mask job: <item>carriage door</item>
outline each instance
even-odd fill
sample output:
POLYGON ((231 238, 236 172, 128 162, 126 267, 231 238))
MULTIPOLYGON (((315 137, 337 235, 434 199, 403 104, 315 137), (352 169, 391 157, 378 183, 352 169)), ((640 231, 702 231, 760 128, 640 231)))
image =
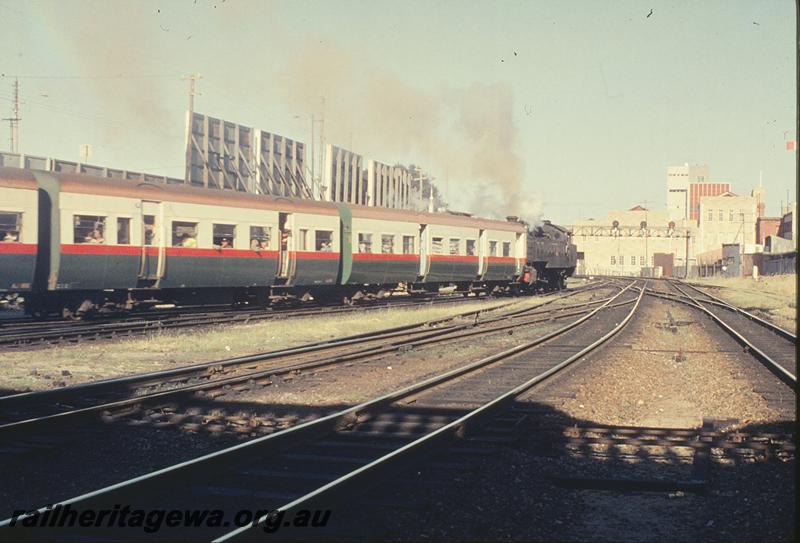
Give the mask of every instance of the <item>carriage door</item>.
POLYGON ((428 234, 428 225, 420 225, 418 243, 420 260, 419 275, 422 279, 427 275, 429 268, 429 257, 428 234))
POLYGON ((166 241, 163 206, 163 202, 149 201, 141 201, 142 223, 141 241, 142 245, 139 279, 145 282, 145 286, 156 286, 159 279, 163 277, 165 268, 165 239, 166 241))
POLYGON ((479 231, 478 247, 479 265, 478 274, 478 278, 482 279, 486 271, 487 255, 487 237, 485 228, 479 231))
POLYGON ((279 213, 280 256, 279 258, 278 277, 284 278, 288 278, 292 271, 292 253, 293 249, 292 232, 292 225, 291 214, 287 213, 279 213))

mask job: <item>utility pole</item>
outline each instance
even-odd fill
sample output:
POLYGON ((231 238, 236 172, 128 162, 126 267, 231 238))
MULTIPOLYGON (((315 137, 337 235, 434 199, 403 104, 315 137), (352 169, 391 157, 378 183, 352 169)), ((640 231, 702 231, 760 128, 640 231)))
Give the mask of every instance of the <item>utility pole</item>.
POLYGON ((325 123, 325 99, 323 95, 321 98, 321 113, 319 121, 320 122, 319 143, 320 167, 319 172, 320 184, 319 182, 320 192, 320 200, 325 201, 327 200, 327 186, 323 185, 323 180, 325 176, 325 160, 326 150, 324 133, 325 123))
POLYGON ((188 111, 186 125, 186 143, 185 166, 185 180, 188 184, 191 179, 191 163, 193 139, 192 135, 194 106, 194 99, 197 94, 196 89, 196 83, 202 77, 198 72, 182 78, 182 80, 189 80, 190 84, 189 91, 189 96, 188 111))
POLYGON ((316 197, 315 196, 316 184, 315 163, 316 159, 315 152, 315 143, 314 138, 315 122, 316 122, 314 114, 312 112, 311 117, 311 126, 310 149, 310 153, 311 163, 310 167, 311 177, 311 190, 312 198, 316 197))
POLYGON ((19 123, 21 119, 19 115, 19 79, 16 77, 13 86, 13 94, 12 117, 1 119, 4 121, 8 121, 10 126, 10 151, 15 154, 19 152, 19 123))

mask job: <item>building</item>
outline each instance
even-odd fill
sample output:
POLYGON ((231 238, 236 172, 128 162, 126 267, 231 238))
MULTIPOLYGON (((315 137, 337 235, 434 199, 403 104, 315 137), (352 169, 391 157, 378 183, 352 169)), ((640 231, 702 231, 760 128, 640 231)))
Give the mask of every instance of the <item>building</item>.
POLYGON ((770 217, 758 216, 756 220, 756 244, 765 244, 768 236, 776 236, 778 233, 782 218, 783 217, 770 217))
POLYGON ((630 209, 609 212, 603 220, 589 219, 578 221, 572 227, 572 238, 577 247, 579 258, 576 273, 582 275, 660 276, 671 267, 674 274, 680 277, 684 276, 687 263, 694 265, 693 242, 697 234, 694 222, 685 219, 672 221, 667 210, 650 210, 641 206, 636 206, 630 209))
POLYGON ((707 165, 690 165, 686 163, 682 166, 669 166, 667 174, 667 208, 671 220, 691 219, 697 221, 699 217, 700 200, 705 197, 719 195, 731 190, 730 184, 723 182, 710 182, 709 169, 707 165))
POLYGON ((709 179, 709 170, 707 166, 703 165, 690 165, 686 163, 682 166, 669 166, 667 174, 667 209, 670 220, 678 221, 689 218, 690 202, 690 185, 697 183, 706 183, 709 179))
POLYGON ((702 198, 700 202, 699 235, 699 245, 698 252, 703 253, 713 250, 724 244, 739 244, 747 253, 757 251, 748 249, 756 244, 756 224, 758 216, 757 200, 753 197, 739 196, 731 192, 727 192, 722 195, 702 198))
POLYGON ((332 145, 326 145, 322 190, 325 200, 333 202, 345 202, 366 205, 373 205, 369 201, 366 176, 363 167, 363 156, 354 152, 332 145))

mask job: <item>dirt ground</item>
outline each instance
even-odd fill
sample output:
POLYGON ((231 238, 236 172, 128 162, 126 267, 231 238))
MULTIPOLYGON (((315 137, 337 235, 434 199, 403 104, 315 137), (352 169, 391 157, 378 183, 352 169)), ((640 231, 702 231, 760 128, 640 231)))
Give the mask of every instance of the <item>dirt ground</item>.
MULTIPOLYGON (((498 446, 491 456, 483 456, 472 470, 443 473, 422 463, 406 476, 416 493, 404 496, 410 510, 380 511, 378 521, 366 521, 362 531, 371 538, 405 541, 433 540, 490 541, 794 541, 795 458, 749 458, 734 463, 718 449, 712 449, 707 494, 673 491, 621 491, 562 486, 561 480, 578 477, 648 480, 689 480, 692 476, 692 448, 618 445, 556 446, 555 450, 542 441, 542 429, 553 426, 561 428, 584 427, 600 424, 684 428, 701 426, 704 418, 736 420, 719 426, 740 428, 743 432, 794 431, 794 401, 790 390, 786 409, 774 409, 756 391, 750 376, 762 370, 731 340, 712 333, 715 324, 680 305, 647 298, 640 314, 610 345, 521 401, 543 411, 528 418, 517 445, 498 446), (681 323, 676 334, 660 325, 667 320, 667 310, 681 323)), ((469 461, 469 456, 459 456, 455 449, 441 456, 452 462, 469 461)), ((364 497, 363 506, 381 502, 380 495, 364 497)))
POLYGON ((710 293, 744 309, 755 313, 792 332, 796 332, 797 309, 796 305, 797 295, 796 288, 797 276, 793 274, 777 276, 761 276, 757 282, 752 277, 736 278, 713 278, 695 279, 689 282, 701 286, 709 287, 710 293))
POLYGON ((190 364, 270 351, 339 337, 421 322, 479 309, 512 303, 516 306, 537 305, 550 298, 531 297, 517 300, 503 299, 481 302, 434 306, 391 308, 350 313, 343 315, 271 320, 253 324, 206 327, 193 331, 185 330, 167 330, 140 337, 31 350, 7 350, 3 356, 3 371, 0 375, 0 389, 15 391, 39 390, 124 375, 155 371, 190 364))

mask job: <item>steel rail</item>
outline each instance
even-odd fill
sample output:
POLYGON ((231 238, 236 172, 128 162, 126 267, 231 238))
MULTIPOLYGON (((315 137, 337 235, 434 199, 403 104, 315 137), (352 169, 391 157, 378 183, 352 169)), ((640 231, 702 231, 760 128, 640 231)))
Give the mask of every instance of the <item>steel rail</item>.
POLYGON ((674 280, 674 283, 682 285, 690 288, 711 299, 713 301, 705 303, 712 303, 715 305, 721 306, 741 314, 789 340, 794 341, 798 340, 795 334, 777 325, 759 317, 739 307, 709 293, 704 291, 693 285, 684 281, 674 280))
POLYGON ((138 319, 103 323, 85 322, 64 323, 48 326, 43 330, 31 330, 31 326, 21 332, 12 327, 0 328, 0 346, 17 347, 34 347, 64 342, 72 343, 91 340, 133 336, 174 329, 220 325, 247 324, 285 318, 298 318, 337 315, 361 310, 372 311, 391 308, 403 308, 430 305, 456 304, 472 302, 485 302, 489 299, 484 297, 476 298, 455 297, 449 298, 418 301, 401 301, 376 305, 337 307, 324 306, 317 308, 268 312, 257 311, 223 312, 200 315, 195 314, 177 315, 151 319, 143 317, 138 319))
MULTIPOLYGON (((494 333, 523 325, 563 318, 586 312, 565 312, 545 318, 537 316, 578 306, 559 307, 546 312, 539 311, 546 304, 524 308, 470 323, 431 330, 430 325, 454 320, 460 317, 480 314, 505 307, 484 308, 430 321, 391 329, 388 333, 365 333, 338 341, 328 342, 254 355, 108 380, 82 384, 72 387, 0 397, 0 405, 7 413, 17 404, 23 403, 22 410, 32 411, 31 406, 60 398, 60 402, 75 401, 77 395, 92 391, 100 397, 102 392, 109 393, 141 389, 202 378, 205 382, 115 400, 96 403, 90 406, 7 422, 0 424, 0 433, 14 432, 34 426, 132 405, 164 399, 171 396, 212 389, 299 371, 318 368, 386 354, 405 348, 455 340, 471 336, 494 333), (220 370, 224 367, 237 366, 317 352, 381 340, 410 336, 397 342, 367 346, 359 350, 342 353, 311 361, 291 363, 283 366, 271 366, 254 371, 216 379, 208 373, 209 369, 220 370), (524 318, 529 314, 535 318, 491 328, 474 328, 499 321, 524 318)), ((584 305, 598 304, 608 299, 602 299, 584 305)), ((563 296, 552 301, 567 297, 563 296)))
MULTIPOLYGON (((387 464, 401 460, 406 456, 443 438, 458 435, 463 436, 469 424, 473 424, 482 417, 500 408, 514 399, 530 390, 535 385, 545 380, 591 352, 621 331, 631 319, 639 305, 646 289, 643 288, 634 302, 634 306, 624 319, 609 332, 578 352, 558 364, 455 420, 385 455, 278 508, 269 514, 262 517, 254 524, 238 528, 214 539, 213 543, 221 543, 236 540, 246 534, 253 534, 256 528, 264 525, 272 514, 288 514, 312 503, 330 493, 340 491, 345 487, 353 484, 367 476, 373 476, 373 472, 386 468, 387 464)), ((529 344, 508 350, 498 355, 506 358, 534 346, 529 344)))
MULTIPOLYGON (((257 451, 262 458, 265 453, 264 448, 275 447, 276 451, 284 446, 318 433, 324 434, 335 430, 337 424, 357 419, 359 414, 367 413, 423 391, 526 351, 574 328, 601 312, 630 288, 631 283, 612 298, 586 315, 549 334, 504 351, 426 379, 422 381, 376 398, 322 417, 296 425, 286 429, 164 468, 65 500, 57 504, 29 512, 23 517, 6 519, 0 523, 0 527, 8 527, 13 522, 22 522, 25 517, 43 513, 53 507, 82 504, 90 504, 114 492, 140 489, 149 484, 163 483, 169 478, 188 474, 190 470, 207 468, 217 461, 229 462, 243 454, 257 451)), ((641 299, 641 292, 632 311, 613 331, 594 343, 589 347, 594 348, 620 330, 630 319, 641 299)), ((564 361, 535 379, 541 380, 565 367, 568 362, 564 361)), ((588 348, 569 358, 570 362, 576 360, 588 352, 588 348)), ((517 386, 514 391, 523 389, 517 386)))
POLYGON ((760 349, 716 314, 703 305, 703 302, 697 300, 678 286, 674 285, 678 291, 691 300, 687 305, 693 305, 705 313, 721 326, 724 330, 752 353, 760 360, 781 380, 792 388, 796 388, 796 375, 792 373, 760 349))

